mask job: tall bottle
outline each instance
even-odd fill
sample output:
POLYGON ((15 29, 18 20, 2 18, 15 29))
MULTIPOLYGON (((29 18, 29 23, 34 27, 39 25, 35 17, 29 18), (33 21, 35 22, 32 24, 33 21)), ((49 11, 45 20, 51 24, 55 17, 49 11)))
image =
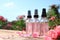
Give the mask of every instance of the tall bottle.
POLYGON ((47 16, 46 13, 46 9, 44 7, 42 10, 41 21, 40 20, 41 24, 40 22, 41 30, 41 36, 46 34, 49 29, 47 16))
POLYGON ((31 12, 32 11, 28 10, 28 14, 26 22, 26 33, 32 35, 32 20, 31 17, 32 19, 31 13, 31 12))
POLYGON ((38 11, 39 10, 35 9, 34 19, 33 26, 33 34, 36 33, 39 35, 40 35, 40 26, 39 21, 38 17, 39 19, 38 11))

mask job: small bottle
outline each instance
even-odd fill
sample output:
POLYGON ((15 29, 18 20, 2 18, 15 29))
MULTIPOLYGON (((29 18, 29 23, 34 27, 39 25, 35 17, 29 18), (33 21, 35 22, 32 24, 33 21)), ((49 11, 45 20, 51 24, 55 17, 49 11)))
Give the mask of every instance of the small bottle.
POLYGON ((42 12, 40 23, 41 29, 40 28, 41 34, 41 36, 45 35, 48 31, 49 30, 48 21, 46 13, 46 9, 44 8, 43 7, 42 12))
POLYGON ((32 19, 31 12, 29 9, 28 14, 26 22, 26 33, 32 35, 32 21, 31 17, 32 19))
POLYGON ((39 10, 35 9, 34 19, 33 24, 33 34, 35 34, 35 33, 39 35, 40 35, 40 26, 39 21, 38 17, 39 19, 38 11, 39 10))

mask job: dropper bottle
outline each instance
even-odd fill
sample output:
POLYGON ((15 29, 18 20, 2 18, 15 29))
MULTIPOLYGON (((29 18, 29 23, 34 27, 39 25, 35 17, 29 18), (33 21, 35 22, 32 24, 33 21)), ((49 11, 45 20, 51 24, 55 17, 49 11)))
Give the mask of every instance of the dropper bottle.
POLYGON ((41 34, 41 36, 46 34, 47 33, 49 29, 47 16, 46 11, 45 7, 44 9, 43 7, 42 12, 40 23, 41 29, 40 28, 41 34))
POLYGON ((35 33, 39 35, 40 35, 40 26, 39 22, 40 22, 38 18, 39 18, 38 11, 39 10, 35 9, 34 16, 33 27, 33 34, 35 34, 35 33))
POLYGON ((29 9, 28 12, 26 23, 26 33, 32 35, 32 20, 31 11, 29 9))

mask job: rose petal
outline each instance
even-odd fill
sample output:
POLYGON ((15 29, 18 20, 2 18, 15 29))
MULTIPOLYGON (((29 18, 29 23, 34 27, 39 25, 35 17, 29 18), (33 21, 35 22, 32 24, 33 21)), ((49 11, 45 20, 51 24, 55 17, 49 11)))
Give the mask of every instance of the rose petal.
POLYGON ((56 31, 54 30, 50 30, 49 32, 48 30, 47 36, 54 38, 57 38, 58 35, 56 31))
POLYGON ((55 31, 56 31, 59 36, 60 34, 60 26, 56 26, 55 31))
POLYGON ((35 38, 39 37, 39 34, 37 33, 35 33, 31 35, 35 38))
POLYGON ((52 40, 52 38, 47 36, 46 36, 45 35, 44 40, 52 40))

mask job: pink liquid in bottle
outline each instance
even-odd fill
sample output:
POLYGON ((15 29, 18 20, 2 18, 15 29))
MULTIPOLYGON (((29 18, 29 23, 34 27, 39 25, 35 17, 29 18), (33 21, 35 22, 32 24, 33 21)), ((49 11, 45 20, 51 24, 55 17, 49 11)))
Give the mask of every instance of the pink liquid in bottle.
POLYGON ((32 34, 32 22, 26 22, 26 33, 28 34, 32 34))
POLYGON ((31 12, 29 9, 28 14, 26 22, 26 33, 30 35, 31 34, 32 36, 32 21, 31 17, 32 19, 31 12))
POLYGON ((38 17, 39 19, 38 11, 39 10, 35 9, 34 19, 33 26, 33 34, 35 34, 35 33, 39 35, 40 35, 40 26, 39 21, 38 17))
POLYGON ((43 7, 42 12, 40 24, 41 31, 41 35, 45 35, 48 31, 49 29, 47 16, 45 7, 44 9, 43 7))
POLYGON ((41 30, 41 36, 46 34, 49 30, 48 21, 46 18, 43 18, 41 21, 40 26, 41 28, 40 32, 41 30))
POLYGON ((35 21, 34 23, 33 21, 33 34, 36 33, 39 35, 40 35, 40 26, 39 21, 35 21))

